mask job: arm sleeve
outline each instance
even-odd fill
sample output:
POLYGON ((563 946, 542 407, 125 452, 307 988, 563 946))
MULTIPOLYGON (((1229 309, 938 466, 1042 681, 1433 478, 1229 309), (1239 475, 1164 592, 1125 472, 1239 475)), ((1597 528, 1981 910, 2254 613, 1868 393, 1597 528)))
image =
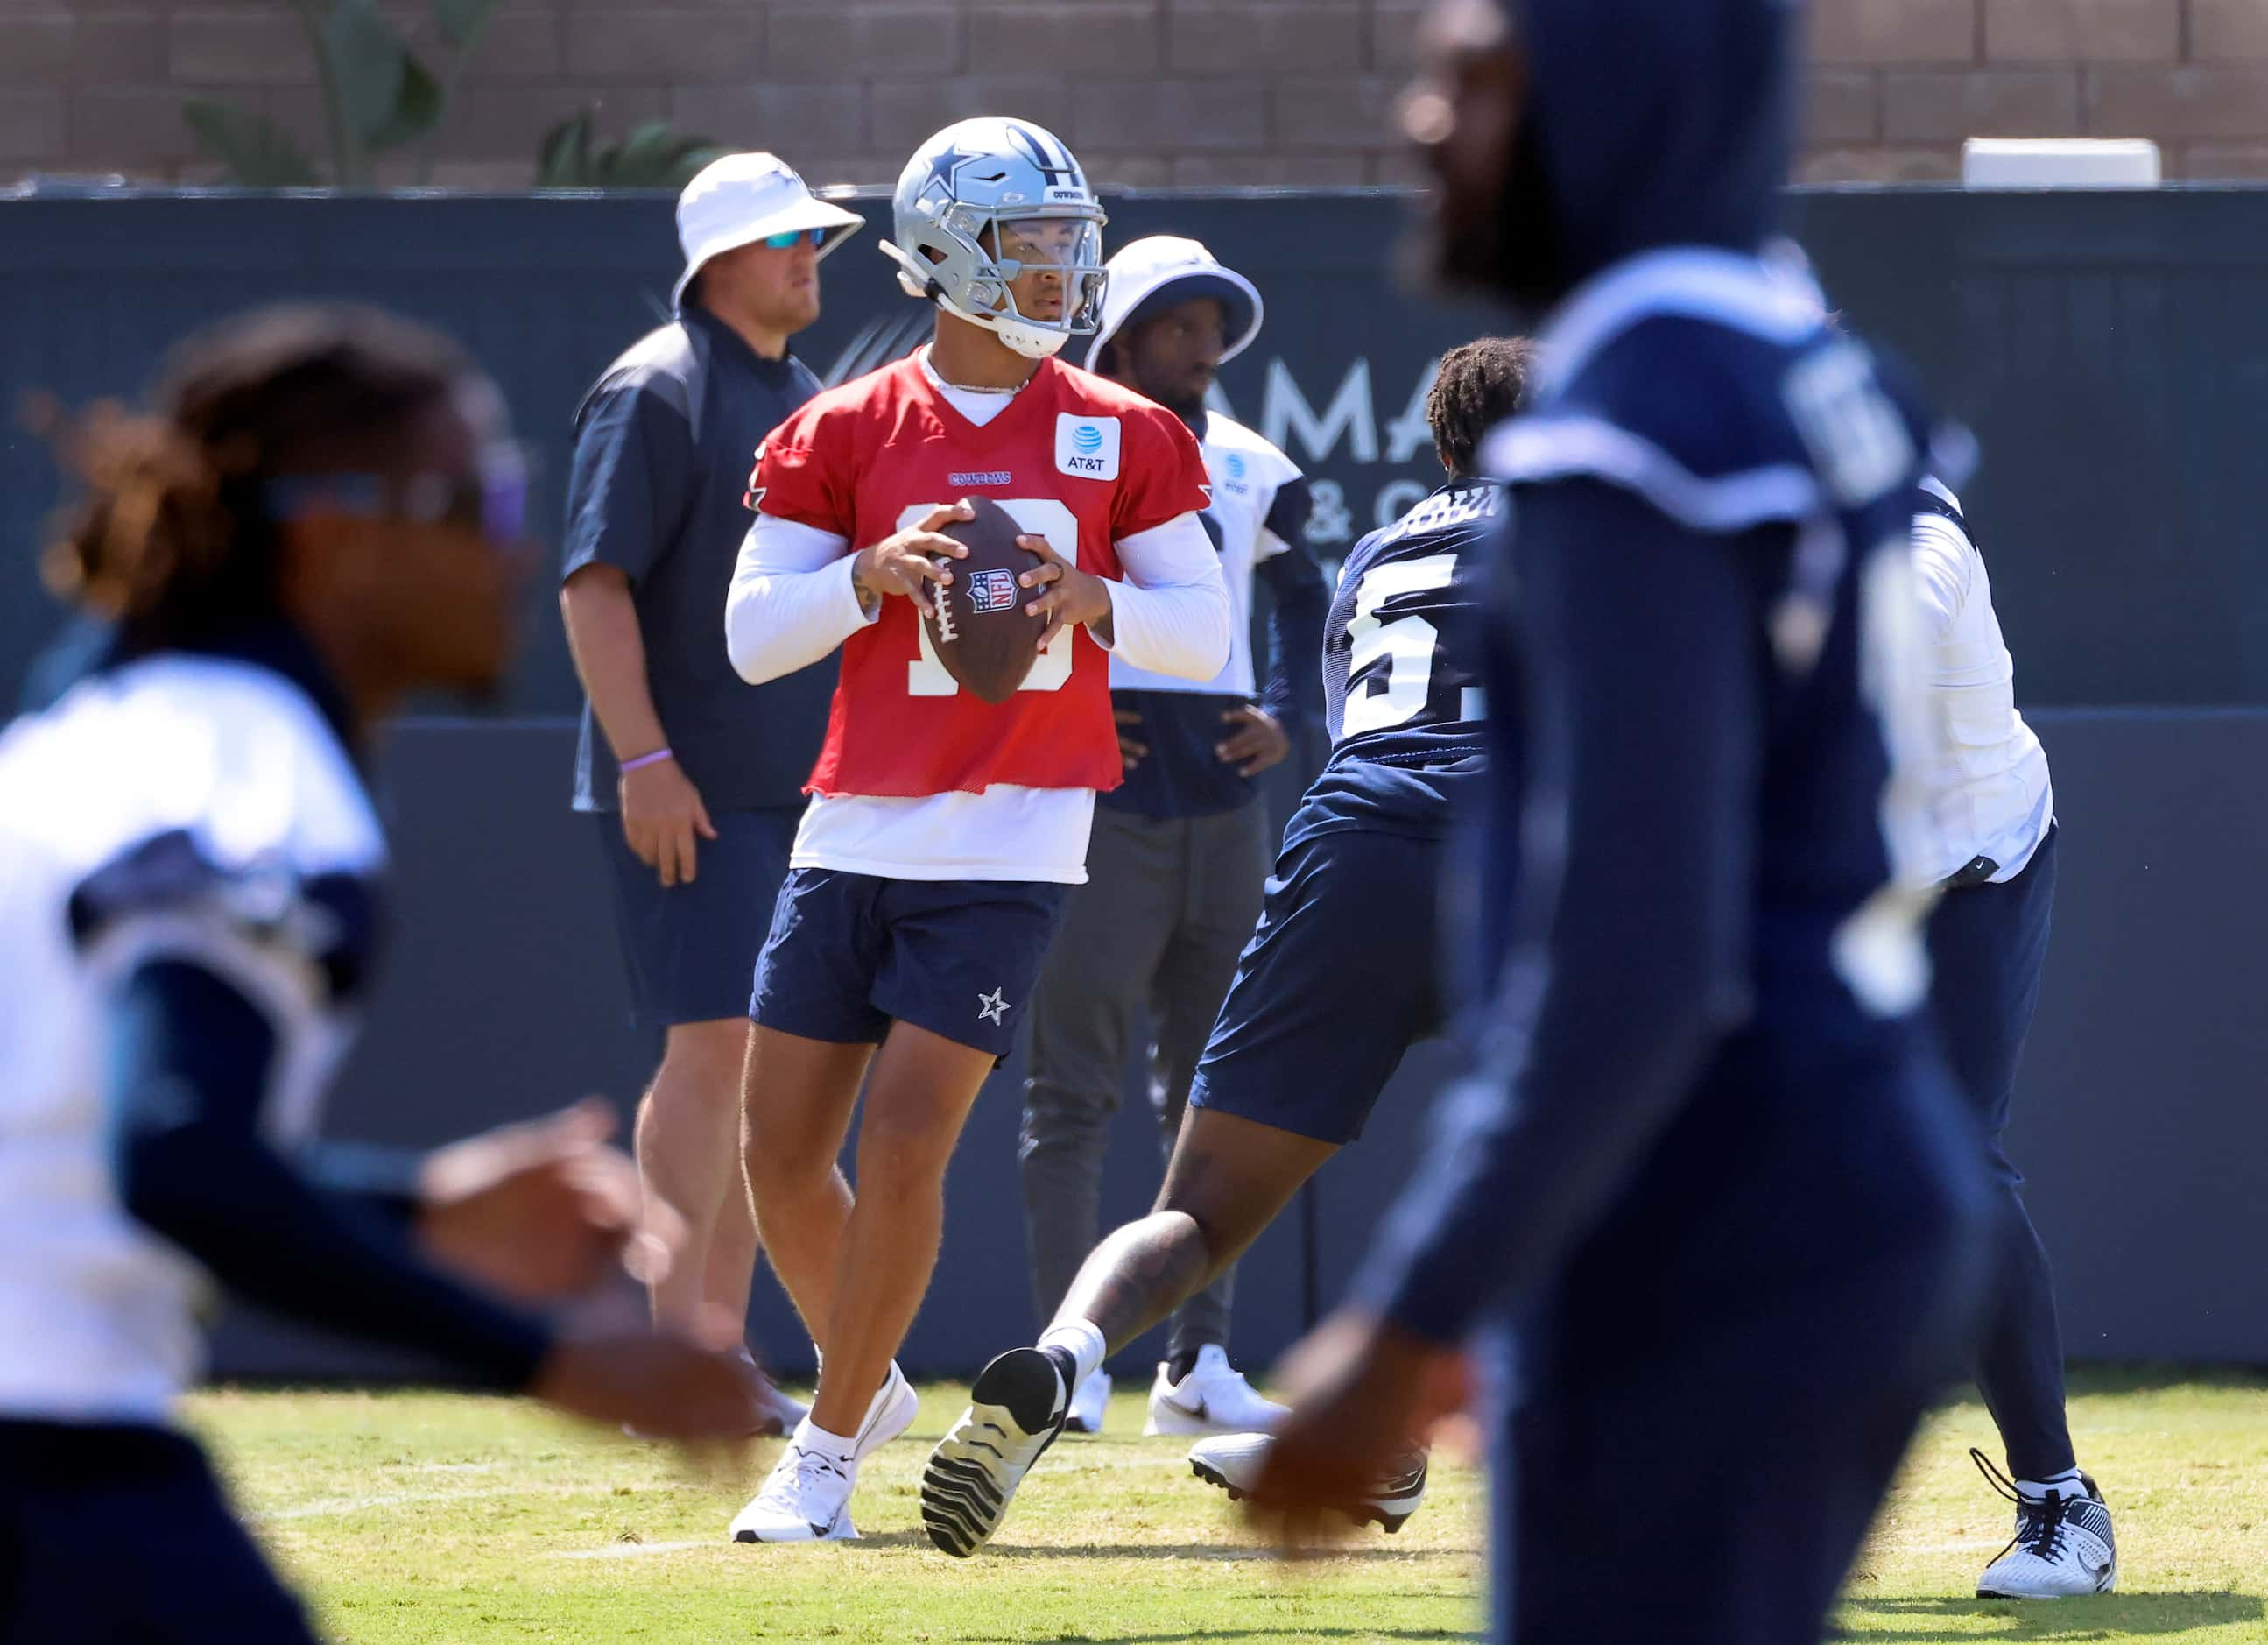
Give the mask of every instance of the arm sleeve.
POLYGON ((251 1300, 315 1325, 438 1354, 458 1369, 468 1387, 517 1391, 532 1381, 551 1340, 541 1322, 491 1301, 422 1262, 407 1243, 403 1184, 360 1180, 342 1191, 297 1172, 261 1135, 261 1107, 280 1044, 263 1012, 225 979, 188 958, 145 959, 118 986, 107 1008, 105 1090, 113 1120, 113 1157, 122 1199, 130 1214, 201 1262, 224 1286, 251 1300))
POLYGON ((1746 1015, 1744 918, 1752 879, 1759 708, 1751 661, 1755 627, 1741 557, 1786 554, 1791 539, 1784 526, 1725 539, 1685 533, 1626 493, 1588 481, 1541 487, 1522 495, 1522 619, 1533 640, 1531 744, 1540 756, 1537 784, 1523 838, 1564 838, 1555 897, 1548 873, 1521 875, 1528 895, 1543 898, 1541 938, 1508 967, 1475 1072, 1447 1090, 1435 1115, 1436 1139, 1357 1283, 1356 1295, 1407 1331, 1439 1343, 1461 1339, 1485 1309, 1525 1302, 1623 1184, 1674 1112, 1706 1055, 1746 1015))
POLYGON ((1304 724, 1320 723, 1322 716, 1322 648, 1331 598, 1321 569, 1301 535, 1295 535, 1256 567, 1266 580, 1270 593, 1269 671, 1262 697, 1262 704, 1293 734, 1304 724))
POLYGON ((1971 579, 1971 562, 1975 550, 1954 523, 1934 513, 1918 516, 1913 536, 1913 554, 1917 586, 1933 640, 1941 640, 1948 634, 1964 601, 1971 579))
POLYGON ((688 504, 694 465, 690 428, 683 414, 655 393, 628 384, 604 389, 591 401, 579 421, 571 460, 563 537, 563 580, 590 564, 605 564, 622 569, 635 585, 644 578, 675 538, 688 504))
POLYGON ((1212 542, 1195 513, 1186 513, 1160 526, 1119 541, 1116 546, 1126 579, 1108 583, 1113 607, 1109 646, 1136 667, 1181 677, 1208 681, 1226 664, 1233 618, 1230 599, 1212 542))
POLYGON ((815 663, 880 615, 862 609, 851 579, 854 562, 845 537, 759 512, 743 542, 727 594, 725 621, 727 653, 737 673, 751 684, 760 684, 815 663))

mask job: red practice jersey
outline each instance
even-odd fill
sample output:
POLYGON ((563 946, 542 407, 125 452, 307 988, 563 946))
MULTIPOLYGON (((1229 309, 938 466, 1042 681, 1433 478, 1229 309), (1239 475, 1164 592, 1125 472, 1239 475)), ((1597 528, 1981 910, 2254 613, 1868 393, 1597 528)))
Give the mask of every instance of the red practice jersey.
MULTIPOLYGON (((939 394, 918 357, 910 357, 814 397, 770 434, 758 454, 750 500, 764 513, 843 537, 854 553, 903 529, 938 505, 987 495, 1083 572, 1118 579, 1117 542, 1205 506, 1206 474, 1196 439, 1177 417, 1111 381, 1049 358, 989 424, 976 426, 939 394)), ((1108 656, 1082 625, 1060 632, 1009 703, 993 706, 961 690, 935 654, 911 601, 884 599, 880 617, 846 641, 824 745, 806 792, 913 798, 1004 784, 1038 788, 1115 789, 1123 777, 1108 692, 1108 656)))

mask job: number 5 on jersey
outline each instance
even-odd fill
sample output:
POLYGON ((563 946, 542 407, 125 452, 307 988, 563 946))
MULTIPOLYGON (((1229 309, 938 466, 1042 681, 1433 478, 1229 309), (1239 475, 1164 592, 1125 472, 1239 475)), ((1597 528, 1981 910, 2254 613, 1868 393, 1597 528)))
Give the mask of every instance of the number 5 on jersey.
POLYGON ((1381 564, 1364 572, 1357 591, 1355 609, 1346 631, 1350 645, 1347 693, 1342 716, 1341 739, 1403 725, 1424 712, 1430 700, 1440 632, 1433 623, 1414 614, 1382 621, 1377 614, 1381 605, 1395 597, 1449 587, 1456 570, 1456 556, 1443 553, 1381 564), (1382 677, 1372 671, 1382 661, 1387 665, 1382 677))
MULTIPOLYGON (((1058 499, 1000 499, 1000 505, 1025 533, 1043 537, 1057 556, 1075 566, 1078 562, 1078 523, 1071 509, 1058 499)), ((921 656, 908 664, 907 692, 913 697, 951 697, 961 689, 936 653, 926 623, 917 623, 921 656)), ((1071 676, 1073 631, 1068 626, 1056 635, 1019 688, 1022 691, 1054 691, 1063 689, 1071 676)), ((922 504, 907 506, 897 519, 895 529, 903 531, 924 518, 938 505, 922 504)))

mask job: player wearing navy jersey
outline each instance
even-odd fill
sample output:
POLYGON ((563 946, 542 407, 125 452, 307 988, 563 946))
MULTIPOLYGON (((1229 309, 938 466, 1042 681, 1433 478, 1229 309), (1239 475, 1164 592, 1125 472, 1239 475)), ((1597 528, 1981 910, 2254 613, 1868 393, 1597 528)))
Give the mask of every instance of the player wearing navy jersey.
MULTIPOLYGON (((1428 419, 1448 481, 1398 522, 1362 540, 1346 561, 1324 634, 1325 710, 1334 752, 1288 825, 1260 916, 1200 1063, 1155 1210, 1106 1237, 1086 1259, 1038 1346, 999 1355, 979 1377, 969 1410, 939 1446, 922 1494, 924 1520, 937 1546, 965 1557, 995 1532, 1023 1475, 1064 1425, 1064 1405, 1050 1391, 1075 1389, 1106 1357, 1165 1318, 1234 1262, 1321 1166, 1356 1136, 1408 1047, 1445 1027, 1444 991, 1437 976, 1436 894, 1449 833, 1481 778, 1484 741, 1471 606, 1481 548, 1500 510, 1500 490, 1473 474, 1481 434, 1518 406, 1528 359, 1523 342, 1490 337, 1445 356, 1428 400, 1428 419)), ((1395 1530, 1423 1498, 1423 1457, 1348 1506, 1395 1530)), ((1200 1442, 1191 1459, 1207 1477, 1213 1442, 1200 1442)))
POLYGON ((1497 1427, 1498 1639, 1697 1645, 1811 1645, 1926 1401, 1958 1366, 1986 1216, 1972 1132, 1918 1024, 1928 977, 1908 862, 1926 821, 1920 768, 1932 743, 1909 550, 1912 490, 1929 432, 1861 342, 1830 332, 1809 277, 1767 252, 1786 152, 1796 8, 1777 0, 1464 0, 1429 13, 1423 76, 1401 108, 1440 180, 1437 253, 1443 269, 1547 315, 1528 411, 1488 444, 1483 470, 1507 479, 1512 517, 1485 601, 1484 675, 1492 709, 1490 765, 1486 902, 1518 893, 1472 1067, 1440 1103, 1439 1138, 1338 1313, 1307 1346, 1292 1378, 1295 1408, 1241 1484, 1277 1509, 1313 1509, 1365 1488, 1420 1427, 1475 1330, 1513 1327, 1520 1404, 1497 1427))
POLYGON ((359 770, 373 726, 414 690, 491 688, 502 675, 526 552, 519 530, 523 487, 492 388, 450 344, 418 328, 362 311, 275 310, 234 323, 179 357, 152 418, 96 416, 69 439, 89 495, 50 562, 62 584, 105 622, 81 681, 0 735, 0 1641, 306 1645, 309 1627, 234 1518, 196 1445, 172 1424, 173 1398, 197 1373, 214 1284, 313 1325, 424 1351, 467 1387, 527 1391, 565 1411, 665 1435, 737 1436, 756 1421, 756 1378, 733 1358, 669 1335, 563 1333, 526 1305, 587 1290, 639 1221, 635 1170, 603 1146, 608 1114, 587 1109, 415 1157, 300 1152, 369 990, 386 845, 359 770))

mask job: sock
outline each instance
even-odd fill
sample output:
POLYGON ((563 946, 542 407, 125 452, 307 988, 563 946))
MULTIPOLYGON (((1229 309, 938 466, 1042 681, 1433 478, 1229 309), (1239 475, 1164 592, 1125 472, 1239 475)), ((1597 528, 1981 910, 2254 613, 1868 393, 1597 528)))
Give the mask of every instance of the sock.
POLYGON ((807 1416, 798 1425, 792 1442, 806 1450, 819 1453, 839 1464, 846 1474, 855 1468, 856 1440, 820 1428, 807 1416))
POLYGON ((2041 1481, 2016 1479, 2014 1486, 2020 1495, 2034 1501, 2043 1501, 2051 1490, 2066 1497, 2080 1496, 2086 1494, 2080 1469, 2076 1465, 2041 1481))
POLYGON ((1107 1343, 1099 1327, 1085 1318, 1077 1318, 1051 1325, 1035 1345, 1042 1349, 1061 1348, 1069 1353, 1075 1363, 1074 1388, 1099 1369, 1107 1351, 1107 1343))

